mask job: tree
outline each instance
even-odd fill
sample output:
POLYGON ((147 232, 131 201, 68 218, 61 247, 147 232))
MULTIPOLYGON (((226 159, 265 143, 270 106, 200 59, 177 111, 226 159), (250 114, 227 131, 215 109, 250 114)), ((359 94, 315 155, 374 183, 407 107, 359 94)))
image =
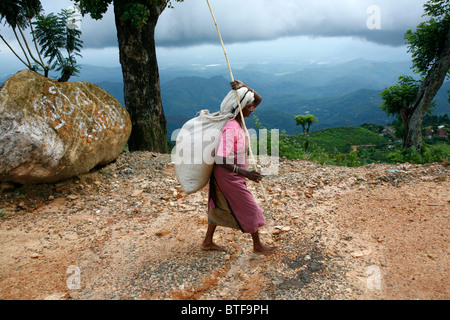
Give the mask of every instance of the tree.
POLYGON ((432 101, 443 83, 446 77, 450 75, 450 7, 449 0, 430 0, 424 5, 425 11, 424 16, 430 17, 429 21, 419 24, 415 31, 408 30, 405 35, 405 40, 412 55, 414 71, 422 76, 421 81, 416 81, 409 77, 400 77, 398 84, 382 91, 383 102, 381 109, 392 115, 397 115, 401 117, 405 130, 403 144, 403 149, 412 148, 422 151, 422 125, 423 117, 433 105, 432 101))
MULTIPOLYGON (((150 151, 168 153, 166 121, 162 105, 159 73, 154 39, 156 25, 159 17, 167 7, 171 7, 171 0, 165 0, 74 0, 80 7, 83 14, 89 13, 93 19, 101 19, 111 3, 113 2, 121 64, 124 82, 124 95, 126 107, 130 114, 133 128, 128 144, 130 151, 150 151)), ((172 0, 173 1, 181 2, 184 0, 172 0)))
POLYGON ((4 20, 11 27, 22 52, 21 54, 15 51, 0 33, 0 38, 20 61, 29 69, 34 71, 43 70, 44 76, 48 77, 49 71, 55 69, 62 72, 59 81, 68 81, 70 77, 78 71, 75 56, 80 56, 80 51, 83 43, 80 39, 81 31, 75 28, 70 28, 67 23, 73 16, 76 11, 70 10, 63 10, 60 14, 56 15, 52 13, 47 16, 42 15, 42 6, 39 0, 2 0, 0 3, 0 21, 4 20), (34 46, 34 50, 32 50, 25 36, 24 31, 29 27, 34 46), (67 52, 67 57, 62 53, 62 49, 67 52), (44 59, 49 59, 45 64, 44 59))
POLYGON ((41 47, 40 54, 49 59, 47 64, 53 69, 57 71, 61 71, 61 75, 58 81, 63 82, 67 82, 72 75, 76 75, 79 71, 79 67, 76 61, 76 56, 81 56, 80 52, 83 43, 80 39, 81 33, 79 29, 69 27, 67 22, 74 13, 68 10, 63 10, 60 14, 56 15, 52 13, 46 16, 42 15, 37 16, 35 24, 36 28, 35 34, 38 42, 41 47), (62 50, 66 50, 66 55, 63 54, 62 50))
MULTIPOLYGON (((409 76, 401 76, 398 83, 382 91, 381 95, 383 100, 381 108, 384 111, 390 116, 394 116, 398 117, 398 121, 396 123, 396 137, 403 139, 404 144, 406 140, 405 137, 406 133, 410 131, 409 128, 408 107, 415 101, 422 81, 415 80, 409 76)), ((435 103, 433 103, 426 109, 426 114, 431 114, 435 107, 435 103)), ((420 126, 420 129, 423 121, 423 119, 420 126)))
POLYGON ((305 152, 307 152, 309 147, 309 132, 312 125, 313 124, 318 122, 318 119, 312 115, 307 115, 301 116, 303 115, 299 115, 294 117, 295 122, 296 120, 297 126, 301 125, 303 129, 303 132, 306 136, 305 148, 305 152))
MULTIPOLYGON (((40 55, 37 60, 35 57, 26 40, 24 30, 31 26, 32 29, 32 19, 42 12, 42 6, 39 0, 24 0, 20 1, 14 0, 2 0, 0 3, 0 23, 5 19, 5 24, 7 24, 11 27, 17 41, 21 49, 23 56, 16 52, 4 38, 0 33, 0 37, 17 58, 31 70, 33 70, 33 64, 35 63, 41 66, 45 71, 45 75, 48 76, 48 67, 47 69, 40 55)), ((35 36, 33 39, 35 50, 39 52, 35 36)))

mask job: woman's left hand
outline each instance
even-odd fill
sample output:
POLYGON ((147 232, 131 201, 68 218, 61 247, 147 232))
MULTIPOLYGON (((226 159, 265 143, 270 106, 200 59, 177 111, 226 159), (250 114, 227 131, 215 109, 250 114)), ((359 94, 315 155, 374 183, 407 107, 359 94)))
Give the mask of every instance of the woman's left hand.
POLYGON ((245 175, 248 179, 254 182, 259 182, 261 181, 263 177, 260 172, 254 171, 247 171, 245 175))
POLYGON ((237 81, 234 81, 230 83, 233 90, 237 90, 241 88, 246 87, 244 83, 240 81, 236 80, 237 81))

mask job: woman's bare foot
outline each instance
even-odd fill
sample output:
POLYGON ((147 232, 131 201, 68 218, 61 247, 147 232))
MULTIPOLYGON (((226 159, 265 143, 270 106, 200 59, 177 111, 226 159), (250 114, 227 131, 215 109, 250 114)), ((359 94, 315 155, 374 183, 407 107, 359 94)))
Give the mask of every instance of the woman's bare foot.
POLYGON ((213 236, 216 229, 216 225, 209 224, 208 227, 206 235, 201 247, 202 250, 208 251, 212 250, 221 251, 227 251, 224 247, 217 245, 213 242, 213 236))
POLYGON ((254 253, 262 255, 270 255, 274 253, 277 249, 277 247, 273 247, 267 246, 261 244, 261 245, 254 246, 254 253))
POLYGON ((216 244, 212 242, 213 243, 203 243, 201 247, 202 250, 206 251, 210 251, 214 250, 219 251, 227 251, 226 248, 223 247, 216 244))
POLYGON ((278 247, 272 247, 264 245, 261 241, 259 237, 259 232, 257 232, 250 234, 252 235, 253 243, 254 253, 264 255, 269 255, 275 252, 277 248, 278 247))

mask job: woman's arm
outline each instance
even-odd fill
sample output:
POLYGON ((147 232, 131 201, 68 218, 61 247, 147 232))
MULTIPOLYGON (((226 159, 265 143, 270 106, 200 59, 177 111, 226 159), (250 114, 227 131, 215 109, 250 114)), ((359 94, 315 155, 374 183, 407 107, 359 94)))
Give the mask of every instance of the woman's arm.
POLYGON ((262 177, 261 173, 260 173, 256 171, 249 171, 232 164, 227 164, 227 162, 226 158, 221 157, 217 157, 216 165, 220 166, 228 171, 233 172, 240 176, 244 177, 252 181, 257 182, 261 181, 263 177, 262 177))

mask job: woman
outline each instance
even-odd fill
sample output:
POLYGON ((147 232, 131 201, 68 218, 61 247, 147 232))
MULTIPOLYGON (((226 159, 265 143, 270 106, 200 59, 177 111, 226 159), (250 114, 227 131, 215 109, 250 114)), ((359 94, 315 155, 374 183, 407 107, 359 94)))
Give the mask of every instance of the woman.
MULTIPOLYGON (((202 250, 213 250, 226 251, 226 249, 214 243, 213 236, 218 225, 237 229, 252 235, 254 253, 266 255, 272 254, 277 248, 266 246, 261 242, 258 229, 266 224, 262 210, 258 205, 246 185, 246 179, 256 182, 262 181, 262 174, 256 171, 249 171, 247 159, 248 142, 243 127, 243 120, 238 112, 236 117, 224 126, 220 140, 214 168, 210 183, 208 217, 209 223, 207 232, 202 245, 202 250)), ((243 118, 249 117, 262 100, 261 96, 253 90, 248 88, 241 81, 235 81, 231 83, 233 91, 243 88, 247 88, 241 101, 248 101, 243 98, 250 92, 255 96, 245 105, 241 105, 243 118)), ((231 113, 237 113, 235 108, 231 113)))

